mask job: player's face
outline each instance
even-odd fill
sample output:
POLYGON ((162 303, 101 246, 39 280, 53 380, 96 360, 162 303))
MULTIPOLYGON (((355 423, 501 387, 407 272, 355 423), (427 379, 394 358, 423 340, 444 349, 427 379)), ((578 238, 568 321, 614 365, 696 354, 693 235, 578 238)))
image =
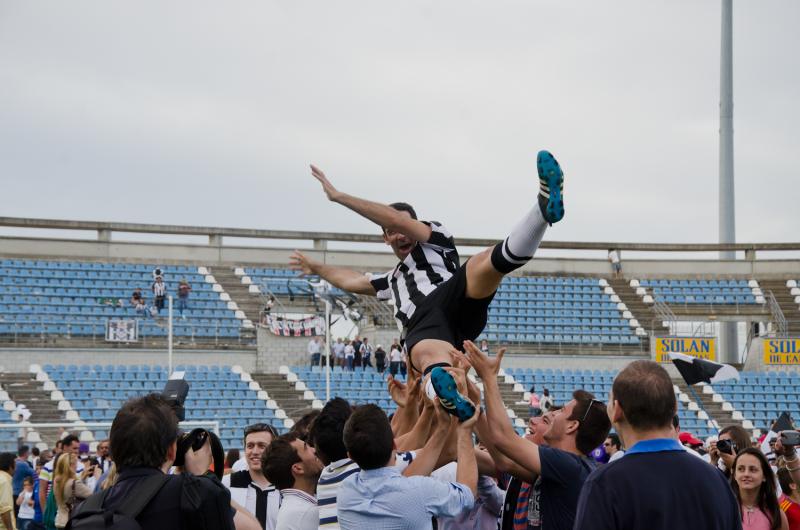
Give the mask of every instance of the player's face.
MULTIPOLYGON (((385 243, 390 246, 395 254, 400 260, 404 260, 417 244, 418 242, 400 233, 390 230, 385 230, 383 235, 385 243)), ((402 211, 401 214, 411 217, 408 212, 402 211)))

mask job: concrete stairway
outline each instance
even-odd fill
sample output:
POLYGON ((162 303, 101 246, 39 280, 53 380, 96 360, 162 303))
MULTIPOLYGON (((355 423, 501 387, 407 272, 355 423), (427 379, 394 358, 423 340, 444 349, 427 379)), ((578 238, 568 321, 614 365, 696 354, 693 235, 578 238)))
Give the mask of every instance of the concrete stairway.
POLYGON ((287 416, 293 420, 296 421, 311 408, 311 401, 304 399, 304 392, 295 389, 295 383, 290 383, 287 379, 285 375, 274 373, 250 373, 251 376, 254 381, 258 382, 262 389, 266 391, 271 399, 275 400, 279 407, 285 411, 287 416))
MULTIPOLYGON (((51 392, 43 390, 44 382, 37 381, 33 373, 5 373, 0 373, 0 385, 8 394, 10 399, 18 404, 24 404, 31 413, 30 423, 44 423, 65 422, 65 412, 58 410, 58 403, 50 399, 51 392)), ((59 428, 43 428, 37 430, 43 442, 52 448, 59 437, 59 428)), ((36 445, 32 443, 28 445, 36 445)))
POLYGON ((669 328, 664 326, 662 322, 653 310, 652 305, 645 304, 640 296, 636 294, 635 289, 630 286, 629 281, 621 278, 611 278, 606 279, 629 310, 647 332, 657 336, 665 336, 669 335, 669 328))
POLYGON ((510 383, 506 383, 504 377, 498 376, 498 385, 504 405, 508 409, 513 410, 518 418, 520 418, 527 423, 530 415, 529 405, 524 398, 524 392, 514 390, 514 384, 510 383))
POLYGON ((787 322, 787 332, 790 337, 796 337, 800 336, 800 307, 794 301, 794 297, 790 294, 790 290, 786 285, 786 280, 760 280, 759 284, 765 295, 771 290, 782 311, 787 322))
POLYGON ((691 393, 688 386, 681 377, 672 378, 673 383, 679 387, 680 391, 687 394, 691 400, 702 406, 708 414, 710 419, 715 420, 721 429, 731 425, 742 426, 742 422, 732 419, 732 413, 722 409, 722 404, 713 401, 712 394, 703 394, 701 386, 695 386, 691 389, 694 390, 694 394, 691 393))
MULTIPOLYGON (((259 323, 259 313, 261 306, 259 298, 248 293, 248 286, 241 284, 240 278, 235 275, 232 267, 220 266, 219 267, 209 268, 209 272, 213 275, 215 279, 237 304, 240 310, 244 312, 246 317, 254 324, 259 323)), ((240 328, 240 334, 244 342, 255 340, 256 333, 254 328, 240 328)))

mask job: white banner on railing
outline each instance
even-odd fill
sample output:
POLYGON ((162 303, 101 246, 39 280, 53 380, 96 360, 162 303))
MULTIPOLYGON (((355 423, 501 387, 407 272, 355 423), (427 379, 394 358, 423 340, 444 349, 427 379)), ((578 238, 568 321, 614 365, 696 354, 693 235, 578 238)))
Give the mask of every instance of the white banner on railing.
POLYGON ((325 334, 325 321, 323 317, 317 316, 311 316, 300 318, 287 318, 277 315, 266 315, 266 324, 273 334, 280 336, 294 337, 309 336, 319 336, 325 334))

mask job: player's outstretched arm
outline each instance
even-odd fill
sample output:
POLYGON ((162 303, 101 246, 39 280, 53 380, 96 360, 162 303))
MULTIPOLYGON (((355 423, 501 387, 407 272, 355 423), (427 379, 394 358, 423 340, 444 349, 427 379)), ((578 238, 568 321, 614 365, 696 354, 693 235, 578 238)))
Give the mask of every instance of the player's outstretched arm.
POLYGON ((290 258, 290 267, 294 270, 298 271, 303 275, 309 275, 313 274, 318 275, 329 282, 336 287, 352 293, 375 296, 376 292, 372 285, 368 276, 363 273, 347 268, 334 266, 322 263, 311 259, 295 249, 290 258))
POLYGON ((311 165, 312 174, 320 183, 329 200, 343 205, 387 230, 401 233, 406 236, 417 241, 427 242, 431 235, 431 227, 387 205, 356 197, 340 191, 333 186, 322 171, 315 166, 311 165))

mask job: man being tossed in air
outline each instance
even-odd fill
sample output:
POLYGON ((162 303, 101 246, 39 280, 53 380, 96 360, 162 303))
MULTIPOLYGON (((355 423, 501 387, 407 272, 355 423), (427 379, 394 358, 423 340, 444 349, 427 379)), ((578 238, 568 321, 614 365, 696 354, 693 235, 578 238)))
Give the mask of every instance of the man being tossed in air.
POLYGON ((317 262, 295 250, 291 258, 291 267, 305 274, 316 274, 340 289, 359 294, 376 296, 383 300, 393 299, 396 310, 395 316, 401 329, 405 347, 413 368, 430 377, 428 392, 435 391, 444 407, 463 422, 474 414, 474 405, 458 392, 452 376, 442 368, 450 365, 450 353, 460 348, 464 340, 475 340, 486 325, 488 307, 503 277, 528 262, 538 247, 547 226, 560 220, 564 214, 562 193, 563 174, 557 161, 548 151, 540 151, 537 160, 540 187, 536 202, 505 240, 477 254, 461 265, 453 237, 439 222, 419 221, 413 207, 405 203, 381 204, 347 194, 336 189, 321 170, 311 165, 312 174, 321 184, 329 200, 341 204, 382 227, 384 240, 400 261, 392 270, 384 274, 366 274, 350 269, 317 262))

